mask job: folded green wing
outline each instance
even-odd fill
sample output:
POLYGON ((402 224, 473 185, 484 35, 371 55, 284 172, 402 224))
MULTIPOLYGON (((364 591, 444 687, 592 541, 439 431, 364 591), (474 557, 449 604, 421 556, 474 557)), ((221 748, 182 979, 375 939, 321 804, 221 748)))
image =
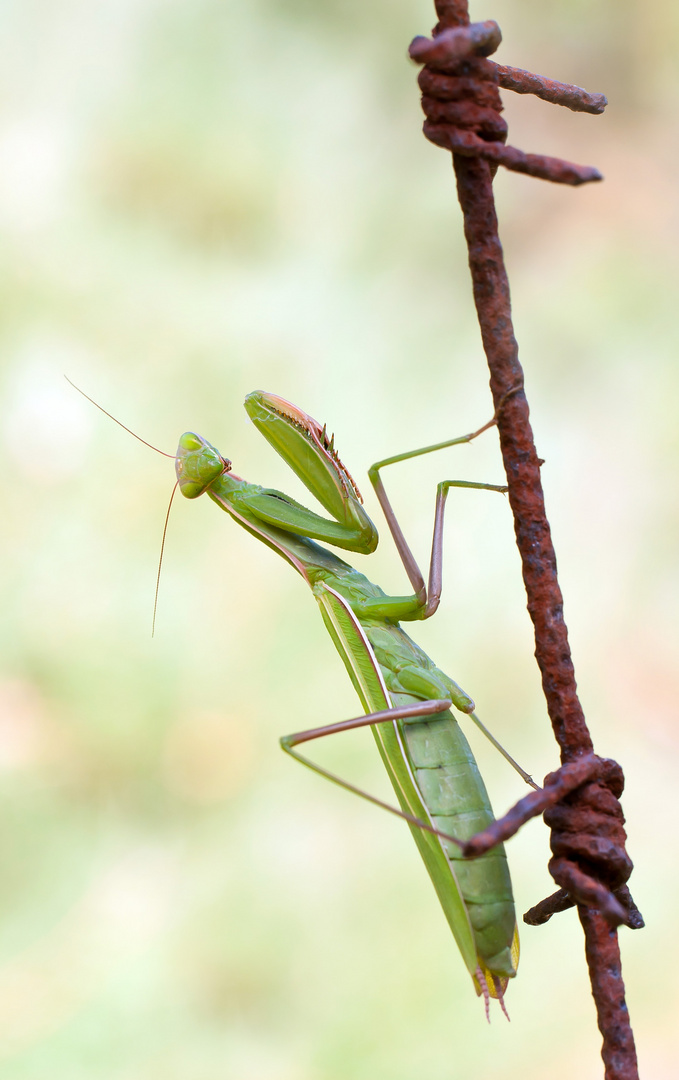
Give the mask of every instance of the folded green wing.
MULTIPOLYGON (((393 707, 376 658, 364 631, 345 599, 322 581, 312 586, 327 629, 342 659, 366 713, 376 712, 393 707)), ((479 965, 470 919, 458 884, 439 837, 410 824, 411 831, 428 871, 451 929, 469 972, 474 977, 479 965)), ((401 807, 405 812, 431 824, 431 818, 416 784, 405 753, 398 720, 372 725, 372 730, 385 766, 401 807)))

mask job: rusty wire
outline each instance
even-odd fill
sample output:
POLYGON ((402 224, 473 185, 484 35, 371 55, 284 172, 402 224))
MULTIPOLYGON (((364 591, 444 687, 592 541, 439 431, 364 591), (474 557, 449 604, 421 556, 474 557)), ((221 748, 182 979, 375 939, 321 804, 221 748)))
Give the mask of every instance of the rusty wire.
POLYGON ((644 923, 625 885, 633 866, 625 850, 624 818, 619 800, 625 782, 619 764, 596 756, 577 693, 540 474, 512 321, 508 281, 499 236, 491 181, 499 165, 542 179, 574 185, 602 179, 596 169, 537 154, 529 154, 508 145, 499 88, 532 94, 575 111, 602 113, 606 97, 487 60, 501 42, 501 31, 494 21, 470 24, 467 0, 435 0, 438 22, 431 39, 418 36, 410 46, 410 57, 423 66, 419 76, 427 139, 451 152, 463 216, 475 302, 486 356, 530 616, 534 626, 537 659, 554 735, 560 747, 562 767, 546 777, 543 789, 527 796, 488 830, 470 841, 464 853, 477 855, 516 832, 525 821, 541 812, 550 829, 552 856, 548 867, 560 890, 526 913, 524 920, 538 926, 554 914, 576 904, 585 935, 585 950, 600 1031, 606 1080, 638 1080, 635 1046, 624 996, 617 926, 641 927, 644 923))

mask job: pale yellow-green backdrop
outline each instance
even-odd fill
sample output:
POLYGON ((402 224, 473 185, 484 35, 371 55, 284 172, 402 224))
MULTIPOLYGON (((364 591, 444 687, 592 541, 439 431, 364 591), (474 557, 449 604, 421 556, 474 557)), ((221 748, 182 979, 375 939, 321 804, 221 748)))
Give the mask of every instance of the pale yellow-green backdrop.
MULTIPOLYGON (((6 0, 1 9, 0 197, 3 394, 3 672, 0 694, 2 817, 0 912, 0 1075, 3 1080, 388 1080, 601 1078, 598 1038, 575 914, 524 932, 521 970, 507 997, 511 1025, 496 1011, 488 1028, 406 828, 297 767, 278 751, 278 734, 356 714, 357 703, 304 584, 284 562, 243 534, 207 500, 176 505, 168 537, 155 640, 150 640, 154 576, 173 467, 116 428, 64 384, 63 372, 145 438, 171 452, 186 427, 207 435, 247 478, 301 492, 247 419, 240 403, 249 389, 274 390, 327 423, 359 484, 375 458, 473 429, 491 414, 448 156, 423 140, 414 67, 405 58, 409 40, 433 25, 431 0, 6 0)), ((649 928, 621 935, 628 997, 646 1079, 676 1077, 678 852, 677 755, 677 276, 676 3, 498 0, 471 15, 500 21, 505 39, 497 59, 608 93, 611 104, 603 118, 573 114, 532 99, 504 95, 513 145, 599 166, 607 181, 575 191, 500 171, 496 189, 520 343, 582 696, 598 751, 624 763, 634 893, 649 928)), ((558 761, 541 697, 508 509, 503 499, 470 492, 451 494, 444 601, 436 620, 416 629, 419 642, 476 698, 481 717, 538 778, 558 761)), ((474 445, 402 467, 387 479, 419 556, 425 560, 436 479, 449 476, 502 481, 495 434, 474 445)), ((519 912, 549 892, 547 830, 535 821, 509 847, 519 912)), ((370 734, 359 733, 317 750, 326 762, 377 791, 385 791, 370 734)), ((498 811, 524 793, 518 779, 472 734, 498 811)), ((391 592, 406 586, 388 539, 375 557, 355 560, 391 592)))

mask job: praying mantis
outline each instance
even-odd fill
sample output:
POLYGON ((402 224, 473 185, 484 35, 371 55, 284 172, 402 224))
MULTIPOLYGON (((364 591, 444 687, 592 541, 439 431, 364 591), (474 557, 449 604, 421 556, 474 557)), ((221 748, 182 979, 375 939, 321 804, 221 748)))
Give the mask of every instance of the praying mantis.
MULTIPOLYGON (((202 436, 189 431, 181 436, 174 460, 179 491, 190 500, 205 493, 243 528, 285 558, 308 583, 319 605, 324 624, 343 662, 364 709, 364 715, 285 736, 280 741, 285 752, 330 781, 407 820, 477 994, 483 996, 488 1017, 490 997, 497 999, 506 1015, 504 996, 509 980, 516 975, 519 953, 518 933, 507 860, 502 844, 469 861, 460 855, 463 843, 489 826, 494 819, 487 792, 470 747, 450 707, 468 716, 530 786, 537 786, 478 719, 472 698, 434 663, 399 626, 400 622, 427 619, 436 612, 441 597, 444 512, 448 492, 453 486, 506 493, 506 486, 450 479, 438 484, 429 577, 427 585, 404 537, 379 474, 386 466, 470 441, 495 424, 495 417, 476 432, 380 460, 368 473, 414 593, 392 597, 318 542, 369 555, 378 547, 378 532, 364 509, 359 489, 343 464, 326 429, 305 412, 277 395, 256 391, 245 398, 248 417, 332 518, 320 516, 280 491, 247 482, 232 471, 232 463, 202 436), (320 737, 370 725, 400 808, 396 808, 347 782, 304 756, 296 747, 320 737)), ((118 424, 152 449, 157 449, 123 425, 68 379, 69 383, 118 424)))
POLYGON ((205 493, 247 531, 285 558, 308 583, 319 605, 324 623, 359 696, 365 715, 285 736, 280 743, 288 754, 331 781, 406 819, 478 995, 484 995, 487 1016, 490 996, 502 1005, 508 980, 516 974, 519 949, 512 890, 505 852, 501 844, 473 861, 461 858, 460 845, 494 821, 486 789, 467 741, 451 711, 451 706, 470 717, 530 785, 533 781, 499 745, 474 713, 474 701, 405 634, 399 623, 429 618, 437 609, 441 594, 444 509, 449 488, 460 487, 506 492, 505 486, 450 480, 438 484, 429 580, 427 586, 401 531, 386 494, 379 471, 388 465, 470 440, 494 424, 494 420, 472 434, 382 460, 371 467, 369 475, 413 590, 412 595, 390 596, 317 541, 368 555, 376 549, 379 534, 363 507, 359 491, 323 426, 296 406, 273 394, 256 391, 246 396, 245 409, 254 424, 332 518, 318 515, 280 491, 250 483, 233 473, 232 463, 202 437, 190 431, 181 435, 175 460, 178 487, 189 500, 205 493), (295 748, 319 737, 370 725, 400 808, 393 807, 322 768, 295 748))

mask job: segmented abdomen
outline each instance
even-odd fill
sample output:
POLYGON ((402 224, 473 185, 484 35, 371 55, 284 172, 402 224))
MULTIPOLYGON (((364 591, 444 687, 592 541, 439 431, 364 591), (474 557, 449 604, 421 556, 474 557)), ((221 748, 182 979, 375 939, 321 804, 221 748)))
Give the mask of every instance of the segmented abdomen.
MULTIPOLYGON (((436 828, 464 841, 486 828, 494 818, 486 789, 469 745, 454 716, 449 712, 435 718, 401 723, 405 747, 416 782, 436 828)), ((514 974, 511 947, 515 926, 515 917, 511 884, 505 852, 501 845, 476 860, 462 860, 457 845, 441 840, 467 906, 479 954, 491 971, 514 974)))

